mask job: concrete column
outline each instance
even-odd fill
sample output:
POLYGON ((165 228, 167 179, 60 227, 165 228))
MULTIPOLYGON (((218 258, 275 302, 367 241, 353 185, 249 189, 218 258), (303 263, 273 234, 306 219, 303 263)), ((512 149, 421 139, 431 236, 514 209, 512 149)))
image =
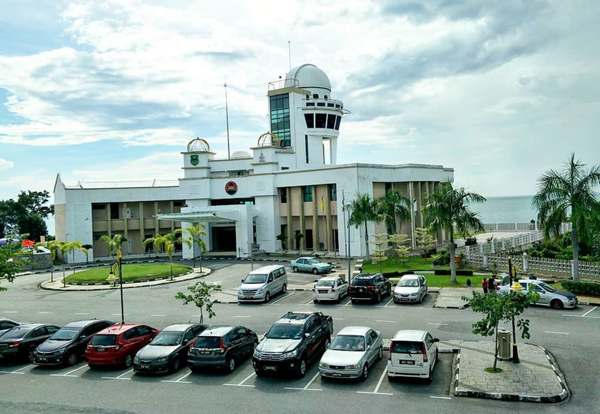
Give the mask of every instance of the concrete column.
MULTIPOLYGON (((123 213, 124 233, 124 237, 127 241, 128 239, 128 218, 126 213, 127 209, 127 203, 123 203, 122 209, 123 213)), ((124 254, 126 255, 132 252, 129 251, 130 242, 129 241, 124 245, 128 247, 126 248, 124 254)))
POLYGON ((528 256, 526 252, 524 252, 523 255, 522 260, 522 264, 523 272, 526 273, 528 272, 528 256))
POLYGON ((331 204, 329 188, 329 185, 326 186, 325 205, 325 211, 326 217, 325 215, 326 225, 326 248, 329 252, 333 251, 332 232, 331 204))
MULTIPOLYGON (((174 213, 174 203, 171 199, 169 206, 170 210, 170 213, 174 213)), ((175 229, 175 222, 173 221, 171 221, 171 231, 172 233, 175 229)))
POLYGON ((293 223, 292 216, 292 192, 290 187, 287 187, 283 190, 286 191, 287 209, 286 208, 287 222, 287 250, 294 250, 293 242, 293 238, 292 223, 293 223))
POLYGON ((107 220, 107 230, 109 237, 112 237, 112 233, 111 212, 111 204, 109 203, 106 204, 107 220))
POLYGON ((158 213, 158 203, 156 200, 154 203, 154 213, 155 231, 155 235, 158 234, 159 234, 159 221, 157 217, 158 213))
POLYGON ((318 197, 317 186, 313 186, 313 205, 312 228, 313 251, 318 251, 319 247, 318 226, 318 197))
POLYGON ((415 222, 416 218, 415 215, 415 211, 413 201, 415 197, 414 192, 413 181, 409 182, 409 191, 411 223, 411 235, 410 233, 411 239, 411 245, 413 249, 416 248, 415 222))
POLYGON ((300 233, 304 235, 300 241, 300 251, 305 250, 306 242, 305 244, 306 239, 306 235, 304 210, 304 204, 303 189, 301 186, 300 191, 300 233))
POLYGON ((139 215, 139 223, 140 239, 142 244, 142 248, 145 253, 145 247, 143 243, 145 239, 144 222, 144 205, 143 201, 138 203, 139 215))

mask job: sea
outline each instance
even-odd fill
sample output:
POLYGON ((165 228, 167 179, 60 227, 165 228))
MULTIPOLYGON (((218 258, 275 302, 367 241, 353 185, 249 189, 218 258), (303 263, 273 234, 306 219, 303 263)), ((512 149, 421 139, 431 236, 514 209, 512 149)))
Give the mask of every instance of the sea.
POLYGON ((484 223, 527 223, 537 218, 537 211, 532 205, 533 196, 509 196, 505 197, 489 197, 484 203, 472 203, 470 207, 474 211, 478 213, 480 220, 484 223))

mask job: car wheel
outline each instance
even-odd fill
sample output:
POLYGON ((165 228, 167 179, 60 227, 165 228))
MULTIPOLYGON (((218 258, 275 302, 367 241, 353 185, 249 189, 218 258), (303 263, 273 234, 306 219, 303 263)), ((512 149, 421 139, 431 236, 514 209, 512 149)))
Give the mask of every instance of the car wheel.
POLYGON ((287 286, 285 283, 282 287, 281 293, 282 292, 284 295, 287 291, 287 286))
POLYGON ((292 268, 293 272, 297 273, 298 272, 298 268, 296 267, 294 267, 292 268))
POLYGON ((270 294, 268 291, 265 295, 265 299, 264 302, 266 303, 270 301, 270 294))
POLYGON ((318 270, 317 268, 313 268, 312 271, 312 273, 316 275, 317 273, 318 275, 318 270))
POLYGON ((133 358, 132 357, 129 353, 125 358, 124 361, 124 366, 127 368, 131 367, 133 358))
POLYGON ((229 357, 226 362, 226 366, 229 373, 230 371, 230 373, 234 371, 236 367, 236 363, 235 358, 231 357, 229 357))
POLYGON ((383 347, 382 345, 379 349, 378 354, 378 360, 382 360, 383 358, 383 347))
POLYGON ((304 377, 306 373, 307 369, 307 363, 305 358, 302 358, 298 366, 298 372, 297 372, 299 377, 304 377))
POLYGON ((29 362, 33 363, 35 359, 34 352, 33 350, 29 350, 27 354, 27 358, 29 362))
POLYGON ((381 293, 378 293, 376 298, 376 302, 379 303, 381 302, 382 298, 381 293))
POLYGON ((555 299, 551 301, 550 306, 554 309, 559 309, 557 310, 563 309, 564 306, 561 300, 557 299, 555 299))
POLYGON ((257 377, 261 377, 264 376, 264 372, 260 369, 259 368, 255 368, 255 373, 257 377))
POLYGON ((361 381, 366 381, 368 378, 368 365, 366 362, 363 367, 363 369, 361 373, 361 378, 360 376, 361 381))
POLYGON ((317 299, 313 299, 313 303, 316 304, 320 303, 319 302, 317 299))
POLYGON ((172 364, 171 371, 172 372, 174 373, 178 371, 180 367, 180 360, 179 358, 175 358, 172 364))
POLYGON ((330 338, 326 338, 326 340, 324 342, 324 350, 326 351, 328 348, 330 344, 330 338))
POLYGON ((74 353, 70 353, 66 359, 66 362, 68 366, 70 366, 74 365, 78 362, 78 358, 76 354, 74 353))

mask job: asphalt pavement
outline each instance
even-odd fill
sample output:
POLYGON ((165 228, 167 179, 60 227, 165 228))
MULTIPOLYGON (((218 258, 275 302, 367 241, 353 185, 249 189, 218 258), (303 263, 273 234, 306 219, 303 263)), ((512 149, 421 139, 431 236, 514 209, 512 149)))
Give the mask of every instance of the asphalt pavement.
MULTIPOLYGON (((90 371, 84 363, 56 370, 42 369, 26 364, 0 365, 0 412, 23 413, 86 413, 99 412, 112 413, 283 412, 302 413, 331 412, 391 412, 498 413, 526 411, 536 413, 595 413, 600 405, 599 380, 600 360, 596 358, 600 334, 600 308, 581 306, 573 311, 558 311, 537 307, 528 309, 526 316, 531 320, 531 342, 544 346, 555 355, 565 375, 573 394, 570 400, 557 404, 520 403, 459 398, 450 394, 452 355, 442 355, 431 384, 409 381, 389 383, 385 375, 385 359, 373 366, 366 382, 324 382, 318 375, 314 364, 303 379, 279 377, 256 378, 250 363, 246 361, 232 374, 214 372, 193 374, 186 368, 166 377, 140 377, 127 370, 90 371)), ((391 338, 398 329, 426 329, 442 340, 480 340, 471 331, 471 324, 479 318, 470 309, 433 309, 433 299, 430 294, 422 305, 399 305, 385 299, 381 304, 351 304, 346 300, 339 304, 312 304, 311 291, 292 291, 274 298, 269 304, 216 304, 216 315, 209 323, 243 325, 263 334, 272 322, 287 311, 318 310, 333 316, 335 331, 349 325, 366 325, 381 331, 385 338, 391 338)), ((119 291, 87 292, 54 292, 41 290, 36 286, 49 275, 40 274, 19 277, 0 298, 0 316, 22 321, 38 321, 62 324, 75 320, 93 318, 120 320, 119 291)), ((175 293, 194 282, 182 282, 176 284, 125 290, 125 314, 127 322, 142 322, 160 328, 173 323, 198 320, 199 312, 191 305, 186 306, 174 299, 175 293)), ((210 263, 215 270, 207 279, 232 289, 250 268, 249 264, 210 263)), ((293 275, 289 276, 308 284, 314 275, 293 275)))

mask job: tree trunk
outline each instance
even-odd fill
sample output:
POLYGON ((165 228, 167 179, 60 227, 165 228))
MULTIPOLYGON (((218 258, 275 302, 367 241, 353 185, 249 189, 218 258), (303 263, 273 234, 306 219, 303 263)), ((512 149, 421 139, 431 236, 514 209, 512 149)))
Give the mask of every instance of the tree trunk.
POLYGON ((452 229, 450 232, 449 251, 449 253, 451 277, 451 282, 453 283, 457 283, 456 269, 455 252, 455 245, 454 243, 452 229))
POLYGON ((579 280, 579 245, 577 237, 577 232, 574 223, 572 225, 572 230, 571 234, 572 238, 573 260, 574 271, 572 276, 574 281, 575 280, 579 280))
POLYGON ((172 262, 172 258, 170 258, 170 279, 173 280, 172 262))
POLYGON ((498 330, 498 324, 496 324, 495 329, 495 347, 494 362, 493 366, 494 372, 497 368, 498 350, 498 336, 497 338, 498 330))
POLYGON ((370 254, 369 253, 369 246, 368 227, 368 221, 366 220, 364 221, 365 231, 365 238, 366 254, 366 258, 369 258, 370 254))
POLYGON ((203 307, 200 307, 200 324, 203 324, 203 307))

